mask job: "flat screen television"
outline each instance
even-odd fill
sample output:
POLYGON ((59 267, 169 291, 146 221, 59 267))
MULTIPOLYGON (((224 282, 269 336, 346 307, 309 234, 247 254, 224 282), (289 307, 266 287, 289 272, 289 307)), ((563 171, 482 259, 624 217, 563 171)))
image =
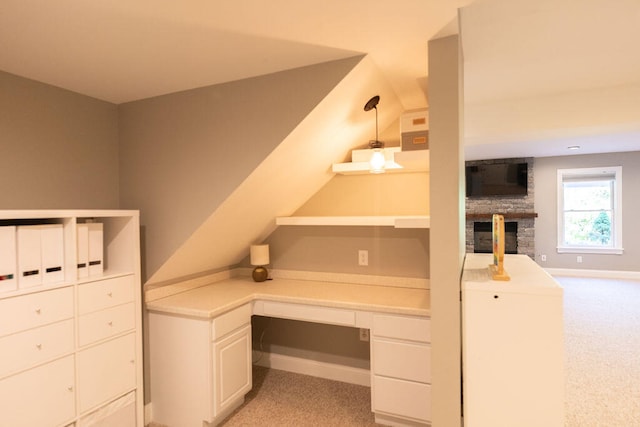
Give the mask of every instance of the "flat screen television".
POLYGON ((527 163, 492 163, 465 166, 466 190, 466 197, 505 196, 518 196, 527 195, 527 190, 528 174, 527 163))

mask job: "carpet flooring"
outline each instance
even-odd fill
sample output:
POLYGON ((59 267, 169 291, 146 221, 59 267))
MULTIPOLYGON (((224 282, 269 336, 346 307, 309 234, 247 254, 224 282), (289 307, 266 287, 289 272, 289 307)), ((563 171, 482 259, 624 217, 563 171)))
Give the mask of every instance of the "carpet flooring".
POLYGON ((254 366, 253 371, 253 388, 245 397, 245 403, 219 425, 225 427, 248 426, 321 426, 325 427, 376 426, 370 403, 370 388, 366 387, 278 370, 254 366))
POLYGON ((565 399, 566 427, 615 426, 640 426, 640 281, 584 278, 555 277, 564 290, 566 395, 565 399))

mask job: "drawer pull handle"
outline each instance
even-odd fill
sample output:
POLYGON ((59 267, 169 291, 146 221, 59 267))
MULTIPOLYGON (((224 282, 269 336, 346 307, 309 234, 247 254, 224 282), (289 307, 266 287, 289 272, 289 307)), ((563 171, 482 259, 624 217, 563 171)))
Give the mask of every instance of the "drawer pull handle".
POLYGON ((112 293, 112 292, 108 292, 107 294, 110 298, 111 297, 113 296, 112 293))
POLYGON ((41 343, 37 343, 39 344, 36 344, 36 348, 39 350, 43 349, 42 348, 42 344, 41 343))
POLYGON ((39 315, 40 313, 41 315, 41 310, 42 309, 38 308, 35 310, 35 313, 39 315))
POLYGON ((131 359, 130 362, 131 364, 135 364, 135 360, 133 359, 131 359))
POLYGON ((108 324, 109 326, 113 326, 113 321, 109 321, 108 324))
POLYGON ((73 392, 73 386, 68 386, 67 389, 69 392, 73 392))

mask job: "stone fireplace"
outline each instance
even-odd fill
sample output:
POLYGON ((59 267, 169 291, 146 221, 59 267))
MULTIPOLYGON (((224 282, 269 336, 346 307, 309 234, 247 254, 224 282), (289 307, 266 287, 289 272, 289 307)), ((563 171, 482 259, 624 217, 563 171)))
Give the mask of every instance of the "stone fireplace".
POLYGON ((473 161, 466 162, 466 166, 471 166, 489 163, 527 163, 527 195, 519 196, 466 197, 466 253, 481 252, 491 252, 491 245, 487 251, 487 243, 492 244, 491 230, 492 222, 492 215, 495 213, 504 215, 505 221, 505 239, 506 253, 512 253, 525 254, 535 259, 535 219, 537 215, 534 210, 533 159, 528 158, 473 161))

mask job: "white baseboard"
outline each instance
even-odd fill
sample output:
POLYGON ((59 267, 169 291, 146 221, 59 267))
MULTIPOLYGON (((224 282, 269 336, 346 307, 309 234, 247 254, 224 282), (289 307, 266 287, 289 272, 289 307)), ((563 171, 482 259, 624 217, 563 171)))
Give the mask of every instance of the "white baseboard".
POLYGON ((604 270, 582 269, 573 269, 551 268, 545 268, 546 271, 553 276, 564 276, 579 277, 600 278, 625 279, 640 279, 640 272, 632 271, 616 271, 604 270))
POLYGON ((370 371, 366 369, 350 367, 342 365, 317 361, 273 353, 264 353, 256 364, 260 366, 328 379, 338 381, 370 387, 371 382, 370 375, 370 371))

